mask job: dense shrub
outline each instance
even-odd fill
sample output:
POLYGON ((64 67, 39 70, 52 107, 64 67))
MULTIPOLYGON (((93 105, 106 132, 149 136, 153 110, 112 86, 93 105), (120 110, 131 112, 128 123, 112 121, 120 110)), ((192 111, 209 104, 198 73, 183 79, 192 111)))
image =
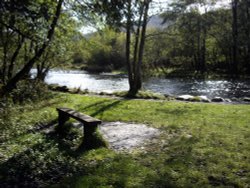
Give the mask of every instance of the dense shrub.
POLYGON ((126 59, 125 54, 125 37, 124 33, 122 33, 116 32, 110 29, 104 29, 104 30, 94 34, 90 37, 88 41, 89 45, 86 47, 89 55, 87 62, 87 65, 86 70, 92 72, 108 72, 114 70, 119 70, 125 67, 125 63, 126 59))
POLYGON ((29 80, 24 80, 18 83, 16 89, 11 93, 11 97, 14 103, 22 103, 26 101, 36 101, 40 99, 44 99, 49 96, 49 94, 47 86, 45 83, 38 80, 28 79, 29 80))

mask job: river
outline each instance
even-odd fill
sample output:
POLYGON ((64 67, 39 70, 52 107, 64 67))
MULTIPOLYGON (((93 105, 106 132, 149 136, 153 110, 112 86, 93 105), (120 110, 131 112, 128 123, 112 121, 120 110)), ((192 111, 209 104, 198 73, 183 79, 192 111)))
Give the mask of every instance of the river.
MULTIPOLYGON (((186 94, 197 96, 203 95, 212 98, 218 96, 225 98, 233 98, 250 97, 250 80, 204 80, 200 79, 166 78, 149 78, 143 82, 143 88, 151 91, 174 96, 186 94)), ((90 74, 84 71, 73 71, 51 70, 48 74, 45 80, 47 84, 58 84, 62 86, 64 85, 70 88, 81 88, 82 90, 87 89, 94 92, 109 91, 120 91, 129 89, 128 80, 125 75, 118 75, 106 73, 98 74, 90 74)))

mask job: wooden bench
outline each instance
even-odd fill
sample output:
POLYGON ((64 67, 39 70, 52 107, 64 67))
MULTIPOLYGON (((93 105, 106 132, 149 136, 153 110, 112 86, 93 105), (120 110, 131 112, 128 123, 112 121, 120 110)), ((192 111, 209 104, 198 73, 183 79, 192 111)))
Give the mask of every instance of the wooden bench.
POLYGON ((84 132, 83 131, 84 135, 83 144, 87 147, 91 146, 91 144, 94 140, 95 139, 95 135, 98 125, 102 123, 102 121, 94 118, 92 117, 76 111, 72 109, 68 108, 57 108, 58 114, 58 131, 61 132, 64 124, 69 118, 73 118, 82 123, 83 124, 84 132))

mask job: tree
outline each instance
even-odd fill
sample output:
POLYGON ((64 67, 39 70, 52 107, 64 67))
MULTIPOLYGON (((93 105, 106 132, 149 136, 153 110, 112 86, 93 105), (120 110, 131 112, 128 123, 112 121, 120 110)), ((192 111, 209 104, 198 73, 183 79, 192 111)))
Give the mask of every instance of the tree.
POLYGON ((195 69, 203 74, 206 70, 207 48, 206 44, 207 44, 208 31, 212 24, 209 15, 208 8, 213 6, 214 2, 213 1, 199 0, 192 1, 178 1, 170 5, 172 8, 163 15, 165 22, 169 21, 175 23, 173 24, 179 32, 179 35, 183 37, 183 44, 184 42, 187 49, 183 51, 188 51, 193 54, 188 54, 189 58, 191 55, 195 64, 195 69))
POLYGON ((238 24, 238 44, 239 48, 238 51, 241 65, 241 69, 245 69, 245 70, 249 75, 250 73, 250 4, 249 0, 243 0, 238 2, 238 20, 237 18, 238 24))
POLYGON ((125 49, 124 51, 125 45, 125 35, 123 32, 119 32, 107 27, 91 35, 86 43, 84 52, 88 52, 89 56, 86 60, 86 70, 92 72, 106 72, 114 70, 120 70, 124 68, 125 68, 125 49))
POLYGON ((148 19, 148 14, 149 6, 151 2, 151 0, 145 0, 141 2, 134 2, 134 4, 132 7, 132 1, 130 0, 127 2, 126 13, 126 61, 128 72, 129 84, 130 88, 129 91, 129 95, 134 95, 141 89, 142 85, 142 65, 144 49, 146 36, 146 31, 148 19), (136 32, 135 33, 134 45, 132 46, 131 45, 131 33, 134 28, 135 28, 136 32), (132 12, 137 12, 139 17, 138 20, 133 20, 133 16, 132 12), (133 8, 138 10, 134 11, 132 10, 133 8), (133 52, 131 53, 132 49, 133 46, 133 52), (131 57, 132 54, 132 59, 131 57))
POLYGON ((233 64, 231 68, 231 73, 237 75, 238 73, 238 0, 232 0, 232 18, 232 37, 233 41, 232 50, 232 64, 233 64))
MULTIPOLYGON (((55 5, 53 2, 47 1, 46 3, 42 2, 31 2, 27 1, 20 3, 20 1, 13 0, 9 1, 1 1, 1 12, 3 12, 0 18, 0 24, 3 29, 1 37, 3 42, 4 35, 13 35, 18 38, 20 38, 20 42, 18 44, 10 61, 9 71, 13 70, 14 61, 12 62, 18 54, 25 39, 30 41, 30 47, 36 42, 36 46, 34 52, 31 58, 29 58, 15 75, 5 82, 6 68, 7 61, 5 55, 6 57, 6 49, 8 49, 8 42, 4 43, 4 59, 2 67, 3 78, 4 76, 3 83, 4 85, 1 90, 1 96, 8 94, 16 87, 17 82, 27 75, 33 66, 39 59, 43 54, 51 42, 53 37, 54 33, 61 11, 63 0, 58 0, 55 5), (50 10, 49 7, 54 4, 55 6, 55 11, 50 10), (41 27, 41 30, 38 29, 41 27)), ((33 50, 32 48, 29 49, 33 50)))
POLYGON ((142 65, 144 49, 146 32, 147 25, 148 19, 148 14, 149 6, 152 0, 145 0, 141 1, 135 0, 112 0, 110 1, 100 1, 82 2, 78 1, 78 7, 82 7, 81 10, 86 10, 86 7, 92 9, 92 13, 87 15, 91 17, 91 18, 101 16, 101 20, 110 26, 119 30, 124 26, 126 31, 126 60, 129 82, 130 89, 128 94, 135 95, 142 86, 142 65), (122 20, 124 17, 126 20, 124 23, 122 20), (134 40, 131 39, 134 37, 134 40))
POLYGON ((79 41, 83 40, 82 34, 79 31, 79 29, 77 21, 72 18, 67 12, 63 12, 60 16, 60 20, 58 22, 57 27, 55 31, 53 39, 41 57, 36 63, 36 67, 37 71, 36 79, 42 80, 43 82, 49 70, 57 66, 63 66, 69 63, 72 63, 72 60, 77 48, 75 47, 78 45, 79 41))

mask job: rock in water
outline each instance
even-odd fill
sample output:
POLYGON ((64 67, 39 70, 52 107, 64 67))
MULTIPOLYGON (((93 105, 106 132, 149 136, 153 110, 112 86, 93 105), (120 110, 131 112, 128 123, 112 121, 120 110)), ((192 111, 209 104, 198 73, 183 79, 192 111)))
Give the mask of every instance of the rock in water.
POLYGON ((243 100, 245 102, 250 102, 250 98, 248 97, 244 97, 243 100))
POLYGON ((220 97, 214 97, 212 100, 212 102, 224 102, 224 99, 220 97))
POLYGON ((206 97, 208 96, 199 96, 199 98, 200 98, 202 102, 208 102, 208 103, 212 101, 206 97))
POLYGON ((188 95, 181 95, 177 97, 176 96, 176 100, 179 100, 190 101, 194 99, 194 96, 188 95))

